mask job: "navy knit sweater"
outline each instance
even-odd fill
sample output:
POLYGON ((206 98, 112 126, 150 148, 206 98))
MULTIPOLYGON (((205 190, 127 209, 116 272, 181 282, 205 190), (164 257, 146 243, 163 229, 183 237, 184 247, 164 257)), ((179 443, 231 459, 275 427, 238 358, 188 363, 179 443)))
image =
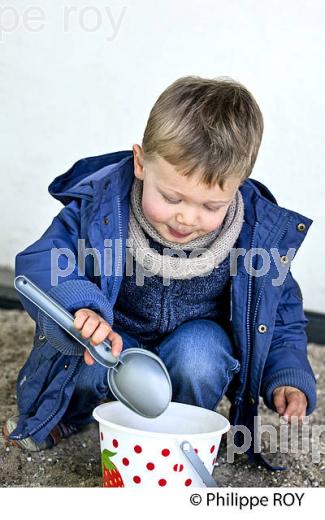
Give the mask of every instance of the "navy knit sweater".
MULTIPOLYGON (((206 318, 215 320, 226 329, 229 322, 229 310, 230 300, 229 296, 230 282, 230 259, 229 254, 225 260, 205 276, 196 276, 190 279, 171 279, 169 285, 164 285, 162 276, 156 275, 145 278, 142 286, 136 284, 136 266, 135 261, 133 257, 133 275, 129 276, 124 275, 116 302, 114 306, 114 325, 119 327, 132 336, 134 336, 146 346, 151 348, 157 345, 170 333, 181 324, 189 320, 206 318)), ((149 246, 161 254, 166 246, 157 242, 144 231, 146 237, 149 241, 149 246)), ((192 251, 184 251, 187 256, 192 251)))

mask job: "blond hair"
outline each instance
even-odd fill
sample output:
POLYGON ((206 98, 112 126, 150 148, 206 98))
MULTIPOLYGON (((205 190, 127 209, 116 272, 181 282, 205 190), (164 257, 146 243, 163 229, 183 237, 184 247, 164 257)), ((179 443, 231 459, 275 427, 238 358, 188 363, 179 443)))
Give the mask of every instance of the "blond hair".
POLYGON ((186 76, 178 79, 161 93, 150 112, 142 141, 143 159, 149 161, 161 157, 174 166, 179 173, 185 176, 191 176, 200 171, 200 181, 210 187, 218 184, 222 189, 226 178, 237 177, 242 181, 250 175, 256 160, 263 133, 263 118, 258 105, 251 93, 241 84, 230 78, 224 77, 208 79, 197 76, 186 76))

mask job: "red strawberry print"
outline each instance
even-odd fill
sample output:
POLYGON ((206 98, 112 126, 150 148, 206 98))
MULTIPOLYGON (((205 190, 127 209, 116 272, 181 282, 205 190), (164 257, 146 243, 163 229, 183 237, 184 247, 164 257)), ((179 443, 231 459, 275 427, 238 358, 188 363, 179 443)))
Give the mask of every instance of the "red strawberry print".
POLYGON ((122 477, 120 473, 113 462, 111 461, 111 457, 115 456, 117 452, 112 452, 106 449, 104 449, 101 457, 102 461, 103 483, 103 487, 125 487, 122 477))

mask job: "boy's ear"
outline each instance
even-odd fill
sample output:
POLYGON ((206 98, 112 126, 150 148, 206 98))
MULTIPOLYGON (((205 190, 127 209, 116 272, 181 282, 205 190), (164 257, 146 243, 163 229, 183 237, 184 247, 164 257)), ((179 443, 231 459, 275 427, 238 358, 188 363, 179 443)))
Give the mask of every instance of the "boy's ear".
POLYGON ((133 145, 134 161, 134 170, 135 176, 141 180, 143 180, 144 176, 143 167, 143 154, 142 149, 138 144, 133 145))

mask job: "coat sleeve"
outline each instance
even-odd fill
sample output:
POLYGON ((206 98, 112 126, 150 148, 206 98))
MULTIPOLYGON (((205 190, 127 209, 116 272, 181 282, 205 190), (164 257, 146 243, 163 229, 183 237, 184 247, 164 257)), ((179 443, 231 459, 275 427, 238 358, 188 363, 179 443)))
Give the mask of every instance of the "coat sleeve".
MULTIPOLYGON (((96 284, 84 275, 78 276, 78 240, 80 236, 80 200, 73 200, 54 218, 51 224, 39 239, 17 255, 15 259, 15 276, 24 275, 37 285, 72 314, 80 308, 89 308, 100 314, 108 323, 113 324, 113 312, 109 301, 96 284), (59 252, 63 253, 58 257, 59 252)), ((36 329, 40 334, 45 336, 52 345, 62 350, 73 352, 76 346, 76 341, 57 324, 20 293, 18 293, 23 306, 36 324, 36 329)))
POLYGON ((286 385, 295 387, 304 392, 308 400, 307 411, 307 415, 311 414, 315 408, 317 399, 316 392, 316 380, 307 357, 307 336, 305 330, 308 321, 304 315, 302 295, 298 284, 289 271, 277 310, 275 326, 270 348, 264 369, 263 374, 260 393, 263 398, 266 405, 271 409, 276 411, 273 401, 272 391, 277 387, 286 385))

